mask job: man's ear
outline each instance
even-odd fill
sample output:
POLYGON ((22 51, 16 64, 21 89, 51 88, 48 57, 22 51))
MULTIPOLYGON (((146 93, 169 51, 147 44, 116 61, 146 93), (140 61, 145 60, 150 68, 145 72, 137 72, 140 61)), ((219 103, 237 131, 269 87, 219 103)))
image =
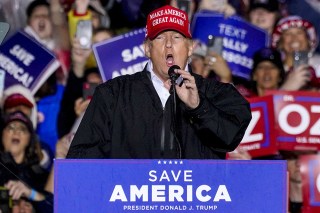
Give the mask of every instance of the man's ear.
POLYGON ((150 45, 151 45, 149 40, 148 40, 144 42, 144 48, 145 56, 148 58, 150 58, 150 54, 151 56, 150 51, 150 45))

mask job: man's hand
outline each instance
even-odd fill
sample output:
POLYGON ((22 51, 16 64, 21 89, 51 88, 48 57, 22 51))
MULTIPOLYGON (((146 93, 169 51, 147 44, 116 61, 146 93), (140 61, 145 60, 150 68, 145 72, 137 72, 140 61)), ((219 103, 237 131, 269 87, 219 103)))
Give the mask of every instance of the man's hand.
POLYGON ((83 49, 80 44, 79 39, 75 38, 74 37, 72 45, 72 49, 71 53, 72 57, 73 70, 76 76, 79 77, 79 78, 84 76, 85 67, 87 60, 89 57, 92 51, 92 49, 83 49))
MULTIPOLYGON (((200 103, 200 99, 195 81, 195 78, 188 72, 184 70, 178 69, 176 69, 175 72, 179 73, 184 80, 182 86, 175 85, 176 91, 178 96, 182 102, 186 104, 187 107, 191 109, 195 109, 200 103)), ((169 78, 164 85, 168 90, 171 86, 171 82, 169 78)))

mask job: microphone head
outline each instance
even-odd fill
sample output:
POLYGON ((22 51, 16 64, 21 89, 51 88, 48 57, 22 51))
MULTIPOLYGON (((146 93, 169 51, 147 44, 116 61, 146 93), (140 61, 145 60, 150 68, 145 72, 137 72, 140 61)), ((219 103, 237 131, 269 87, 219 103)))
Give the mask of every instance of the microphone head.
POLYGON ((173 65, 169 68, 168 72, 168 76, 169 75, 171 79, 172 76, 176 76, 177 75, 174 70, 177 69, 182 69, 177 65, 173 65))

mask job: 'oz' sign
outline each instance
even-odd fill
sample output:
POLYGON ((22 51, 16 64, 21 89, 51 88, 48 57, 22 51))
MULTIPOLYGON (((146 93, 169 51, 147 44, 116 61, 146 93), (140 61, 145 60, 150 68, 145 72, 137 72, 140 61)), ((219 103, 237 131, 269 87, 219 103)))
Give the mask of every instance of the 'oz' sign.
POLYGON ((269 155, 277 153, 277 149, 275 139, 274 128, 274 118, 273 103, 272 96, 266 96, 262 97, 254 98, 249 99, 252 115, 252 119, 238 148, 248 151, 251 156, 254 157, 269 155))
POLYGON ((286 92, 282 91, 274 94, 273 99, 274 103, 275 117, 276 139, 278 144, 278 148, 284 150, 316 150, 320 148, 320 98, 319 93, 313 92, 286 92))
POLYGON ((313 213, 320 212, 320 156, 318 155, 304 155, 300 157, 300 159, 302 176, 303 198, 303 213, 313 213))

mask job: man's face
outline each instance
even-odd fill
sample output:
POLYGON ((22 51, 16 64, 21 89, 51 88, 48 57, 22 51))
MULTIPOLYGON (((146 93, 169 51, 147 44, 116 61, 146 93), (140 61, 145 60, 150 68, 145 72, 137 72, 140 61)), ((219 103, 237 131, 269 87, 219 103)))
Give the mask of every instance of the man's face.
POLYGON ((28 25, 34 30, 41 40, 42 39, 47 39, 51 37, 52 35, 52 24, 50 20, 49 9, 47 6, 39 6, 35 8, 29 19, 28 25))
POLYGON ((175 31, 164 31, 152 40, 147 40, 144 46, 146 56, 152 60, 153 66, 153 70, 158 77, 164 81, 165 81, 169 78, 168 73, 168 69, 173 65, 177 65, 183 69, 184 69, 187 63, 188 58, 192 53, 192 40, 185 37, 181 34, 175 31))

